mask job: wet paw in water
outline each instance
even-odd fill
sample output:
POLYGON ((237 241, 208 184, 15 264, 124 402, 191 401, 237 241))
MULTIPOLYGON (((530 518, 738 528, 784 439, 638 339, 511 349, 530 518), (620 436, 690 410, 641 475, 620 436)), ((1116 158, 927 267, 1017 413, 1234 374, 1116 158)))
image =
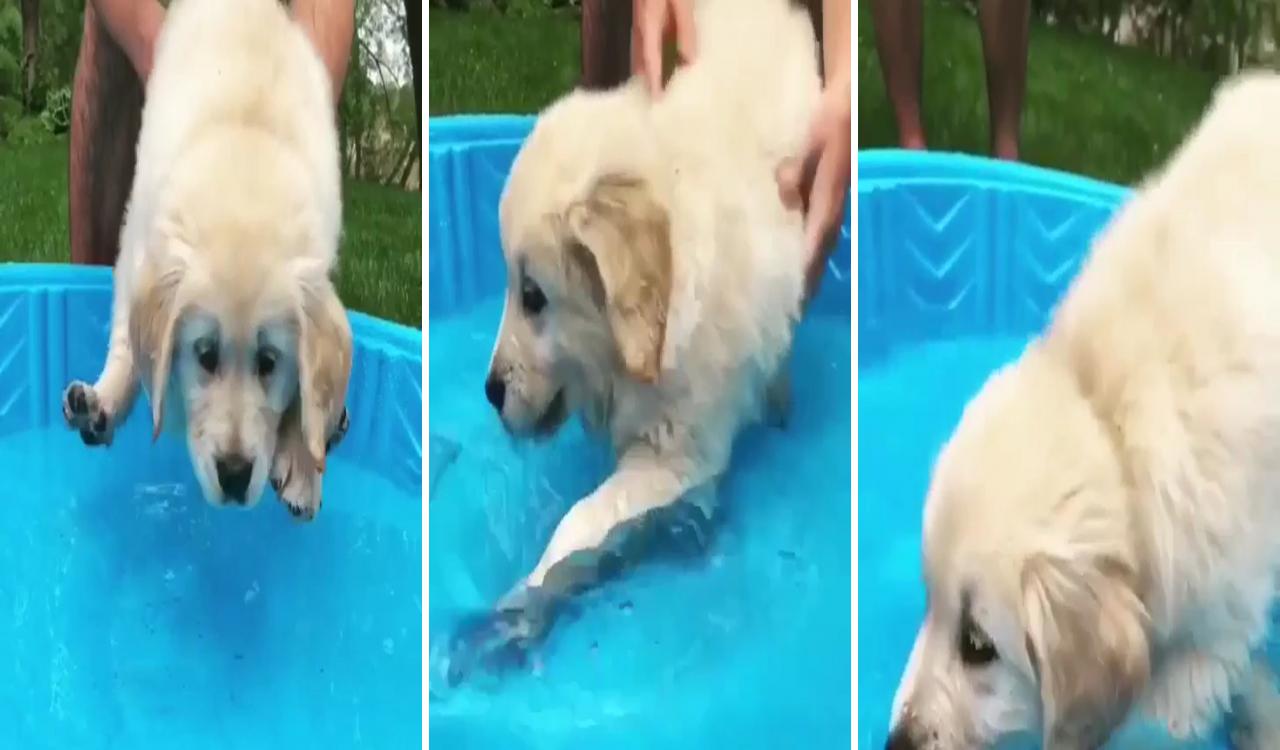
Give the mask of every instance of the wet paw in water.
POLYGON ((468 618, 461 623, 451 639, 447 661, 446 680, 449 687, 455 687, 479 671, 491 674, 501 674, 511 669, 521 668, 526 664, 529 644, 517 613, 503 612, 491 612, 468 618))
POLYGON ((480 675, 500 676, 514 670, 524 669, 528 663, 530 655, 547 631, 552 617, 552 607, 535 594, 522 597, 524 602, 466 618, 459 624, 450 640, 446 671, 446 681, 450 688, 480 675))

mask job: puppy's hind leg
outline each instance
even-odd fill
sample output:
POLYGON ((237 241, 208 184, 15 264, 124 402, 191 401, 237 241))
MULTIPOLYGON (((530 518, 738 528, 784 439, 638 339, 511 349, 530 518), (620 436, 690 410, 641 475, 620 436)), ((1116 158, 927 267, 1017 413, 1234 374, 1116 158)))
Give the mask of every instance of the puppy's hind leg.
POLYGON ((103 370, 93 386, 81 381, 72 381, 64 390, 62 397, 62 411, 68 426, 79 431, 83 442, 88 446, 111 445, 115 427, 126 419, 136 399, 139 384, 128 333, 127 302, 118 292, 114 300, 108 352, 103 370))

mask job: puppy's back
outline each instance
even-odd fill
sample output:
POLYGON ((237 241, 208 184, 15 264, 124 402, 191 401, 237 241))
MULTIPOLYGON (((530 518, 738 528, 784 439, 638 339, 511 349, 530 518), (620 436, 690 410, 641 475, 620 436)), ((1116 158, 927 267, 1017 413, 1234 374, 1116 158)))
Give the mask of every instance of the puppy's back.
MULTIPOLYGON (((320 194, 329 229, 336 236, 340 220, 340 175, 334 106, 328 74, 316 50, 276 0, 175 0, 170 7, 156 47, 154 68, 147 86, 133 196, 160 194, 169 175, 193 143, 229 129, 247 129, 268 133, 290 149, 309 174, 310 185, 320 194)), ((149 208, 131 203, 130 212, 149 208)), ((254 164, 240 164, 240 169, 253 170, 254 164)))
POLYGON ((788 0, 700 0, 694 8, 697 45, 696 64, 676 73, 654 112, 659 127, 680 139, 713 141, 717 152, 736 155, 737 160, 756 152, 772 169, 782 157, 794 156, 803 145, 821 88, 817 46, 810 18, 801 6, 788 0))

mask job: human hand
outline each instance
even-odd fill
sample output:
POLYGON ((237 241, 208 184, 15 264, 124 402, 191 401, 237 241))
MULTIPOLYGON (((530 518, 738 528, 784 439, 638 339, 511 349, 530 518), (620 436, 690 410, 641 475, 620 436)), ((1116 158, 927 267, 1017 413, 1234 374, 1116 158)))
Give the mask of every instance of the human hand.
POLYGON ((294 18, 313 45, 329 74, 335 100, 340 99, 348 68, 355 32, 355 0, 293 0, 291 7, 294 18))
POLYGON ((691 63, 696 51, 692 5, 692 0, 633 0, 631 51, 632 73, 643 75, 652 95, 657 96, 661 91, 663 84, 663 44, 674 33, 679 58, 682 63, 691 63))
POLYGON ((806 274, 806 299, 814 292, 825 268, 826 261, 834 247, 835 234, 839 228, 851 177, 851 87, 848 79, 841 77, 829 82, 822 93, 817 110, 812 120, 806 143, 799 157, 785 160, 779 167, 776 174, 780 198, 788 208, 802 208, 805 214, 805 249, 808 255, 806 274))

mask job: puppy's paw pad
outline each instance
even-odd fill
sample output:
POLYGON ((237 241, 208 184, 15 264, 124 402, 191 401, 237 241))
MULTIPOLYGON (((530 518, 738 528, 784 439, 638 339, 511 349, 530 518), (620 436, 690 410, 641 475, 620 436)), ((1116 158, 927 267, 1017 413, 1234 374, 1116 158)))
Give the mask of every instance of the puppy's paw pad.
POLYGON ((64 418, 70 428, 78 430, 85 444, 92 446, 109 444, 111 440, 112 425, 110 416, 102 404, 95 389, 89 384, 79 381, 73 381, 64 391, 62 399, 62 407, 64 418))

